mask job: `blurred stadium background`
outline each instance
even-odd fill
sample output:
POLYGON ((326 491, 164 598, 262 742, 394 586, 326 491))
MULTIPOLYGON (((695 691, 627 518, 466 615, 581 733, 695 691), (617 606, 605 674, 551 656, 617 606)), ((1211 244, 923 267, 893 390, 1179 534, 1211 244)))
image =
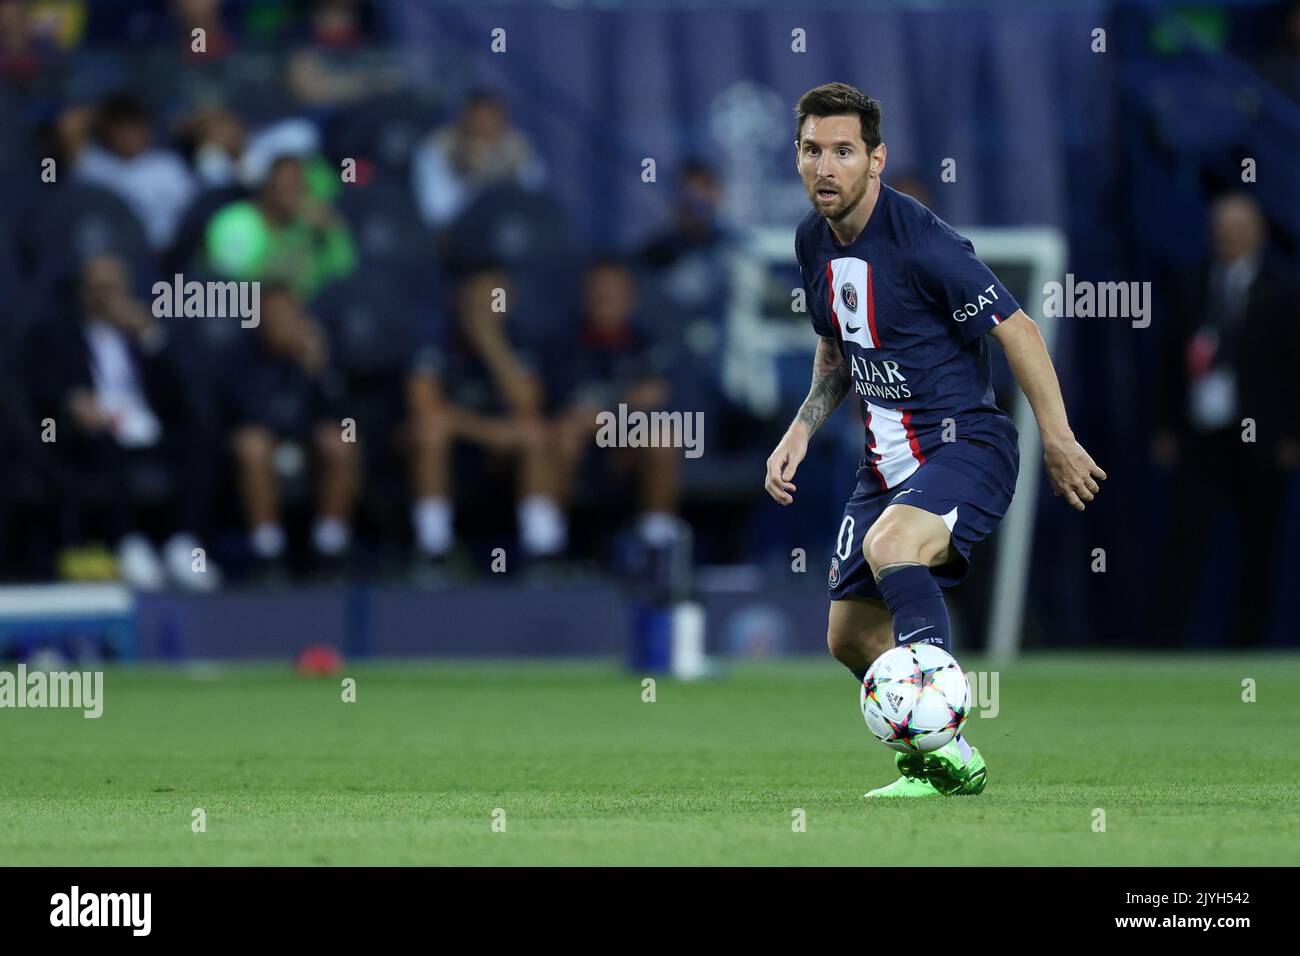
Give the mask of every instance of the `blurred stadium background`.
POLYGON ((668 666, 674 634, 680 673, 698 670, 698 652, 730 659, 824 652, 826 564, 862 447, 861 422, 843 410, 816 438, 789 510, 762 494, 763 463, 807 389, 814 334, 791 304, 793 228, 807 205, 791 161, 792 105, 804 89, 838 78, 882 100, 891 182, 967 233, 1036 319, 1048 279, 1152 282, 1153 322, 1061 318, 1052 342, 1075 432, 1111 476, 1099 501, 1079 516, 1049 494, 1036 456, 1027 457, 1013 521, 979 551, 976 574, 954 597, 958 649, 1298 646, 1300 513, 1296 477, 1300 315, 1300 4, 815 3, 795 11, 770 3, 452 3, 423 0, 0 0, 0 622, 0 660, 284 657, 319 643, 351 656, 620 656, 647 670, 668 666), (704 414, 704 455, 622 458, 592 446, 574 411, 624 402, 704 414), (1241 255, 1258 266, 1225 364, 1247 383, 1217 416, 1198 413, 1193 355, 1221 300, 1195 294, 1241 255), (184 279, 261 279, 261 325, 214 317, 151 319, 152 285, 184 279), (472 333, 484 288, 509 288, 506 336, 472 333), (1242 191, 1248 198, 1211 229, 1218 198, 1242 191), (1238 441, 1240 418, 1258 420, 1256 444, 1238 441), (1242 184, 1243 158, 1255 159, 1257 182, 1242 184), (794 29, 806 30, 807 53, 791 52, 794 29), (501 389, 496 366, 529 389, 501 389), (338 439, 342 420, 355 421, 356 443, 338 439), (196 546, 208 570, 187 578, 196 546))

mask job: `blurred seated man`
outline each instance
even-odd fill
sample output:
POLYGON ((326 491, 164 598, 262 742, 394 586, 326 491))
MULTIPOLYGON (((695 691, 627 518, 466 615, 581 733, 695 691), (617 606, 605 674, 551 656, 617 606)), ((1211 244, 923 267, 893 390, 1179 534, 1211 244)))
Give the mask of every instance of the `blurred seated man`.
MULTIPOLYGON (((1267 225, 1254 198, 1232 193, 1215 201, 1211 215, 1212 260, 1175 289, 1162 342, 1162 363, 1152 453, 1158 466, 1176 469, 1160 589, 1153 610, 1152 632, 1161 643, 1172 644, 1182 637, 1185 615, 1197 592, 1206 550, 1223 506, 1236 511, 1240 557, 1236 612, 1229 639, 1236 647, 1256 645, 1266 640, 1286 476, 1300 463, 1300 326, 1294 315, 1300 291, 1287 273, 1267 260, 1267 225), (1246 440, 1246 419, 1254 420, 1250 440, 1246 440)), ((1216 582, 1223 547, 1214 544, 1216 582)))
POLYGON ((467 461, 462 459, 459 474, 509 474, 514 480, 518 532, 525 555, 545 558, 561 553, 567 542, 567 528, 555 498, 554 473, 547 455, 547 436, 543 416, 544 392, 531 355, 515 340, 510 283, 504 271, 486 267, 464 278, 457 292, 457 318, 444 349, 410 380, 409 399, 412 415, 413 518, 417 547, 422 556, 435 562, 445 557, 453 546, 452 485, 452 455, 472 452, 467 461))
POLYGON ((647 302, 656 305, 656 336, 662 341, 671 341, 675 348, 674 366, 670 376, 676 401, 713 412, 717 422, 724 413, 729 423, 713 433, 732 446, 760 431, 748 409, 726 388, 718 355, 725 350, 729 333, 725 305, 733 296, 730 257, 735 248, 734 238, 721 219, 724 187, 716 172, 702 160, 690 159, 677 170, 671 222, 641 250, 640 262, 646 282, 642 291, 647 302))
POLYGON ((218 211, 209 223, 206 238, 208 263, 220 276, 240 280, 259 280, 271 277, 288 282, 298 299, 309 301, 326 282, 352 274, 357 265, 356 251, 347 225, 331 207, 307 195, 302 160, 285 154, 273 161, 254 199, 234 202, 218 211))
POLYGON ((142 102, 127 93, 106 97, 95 110, 92 128, 93 141, 76 159, 75 174, 80 180, 98 185, 118 195, 140 220, 152 249, 163 250, 172 242, 180 218, 197 192, 197 185, 185 162, 177 153, 153 146, 152 118, 142 102))
POLYGON ((41 28, 35 15, 34 5, 28 0, 0 0, 0 87, 10 87, 30 101, 41 100, 54 103, 62 98, 59 94, 66 80, 66 74, 57 40, 50 30, 41 28))
POLYGON ((101 520, 107 537, 117 545, 119 573, 132 586, 150 590, 162 587, 167 576, 182 587, 207 591, 218 585, 219 573, 207 559, 196 563, 194 552, 208 518, 213 457, 210 446, 211 414, 201 388, 184 371, 173 336, 131 292, 126 264, 115 256, 103 255, 86 260, 79 275, 78 318, 38 330, 32 376, 39 403, 59 428, 50 450, 87 492, 85 501, 70 503, 77 507, 93 505, 93 513, 74 516, 77 525, 101 520), (161 563, 145 530, 145 510, 163 500, 162 534, 166 539, 161 563))
POLYGON ((672 221, 667 229, 653 238, 644 248, 642 256, 647 266, 656 271, 670 270, 684 257, 719 246, 727 241, 727 233, 720 223, 719 213, 723 195, 722 185, 712 167, 701 160, 691 159, 684 162, 677 172, 677 182, 672 210, 672 221))
POLYGON ((374 12, 357 0, 312 0, 306 26, 306 43, 288 55, 285 77, 288 88, 298 102, 311 108, 334 107, 357 103, 401 89, 405 76, 398 60, 376 43, 374 12))
POLYGON ((271 283, 262 287, 259 324, 237 346, 222 378, 224 411, 231 425, 231 447, 235 458, 237 484, 249 530, 251 548, 263 572, 282 573, 287 545, 281 513, 281 469, 290 470, 313 452, 317 499, 312 541, 319 568, 338 571, 345 561, 350 542, 351 521, 360 478, 356 436, 345 431, 342 413, 337 407, 324 334, 287 286, 271 283))
MULTIPOLYGON (((568 343, 562 362, 552 363, 566 383, 561 412, 556 420, 556 450, 563 500, 570 501, 577 469, 599 430, 598 412, 617 412, 619 404, 626 404, 629 412, 666 410, 671 390, 666 379, 667 357, 662 347, 638 331, 632 323, 637 303, 634 276, 626 265, 611 258, 593 263, 584 278, 582 315, 572 343, 568 343)), ((611 476, 635 483, 640 510, 639 531, 648 544, 662 545, 673 539, 677 525, 682 449, 670 447, 641 447, 608 451, 611 476)))
POLYGON ((200 187, 209 189, 229 187, 239 183, 240 163, 246 151, 249 138, 245 123, 235 111, 219 106, 204 106, 194 110, 180 122, 177 134, 200 187))
POLYGON ((512 183, 534 191, 545 181, 544 169, 529 139, 511 124, 504 101, 495 93, 479 90, 467 97, 460 114, 455 120, 431 132, 417 147, 412 159, 412 186, 421 215, 428 226, 435 229, 445 226, 470 205, 482 190, 493 185, 512 183))
POLYGON ((235 38, 227 31, 221 9, 221 0, 169 0, 173 42, 183 48, 189 57, 210 57, 217 61, 229 54, 235 46, 235 38), (194 30, 203 30, 204 42, 204 52, 200 54, 193 50, 194 30))

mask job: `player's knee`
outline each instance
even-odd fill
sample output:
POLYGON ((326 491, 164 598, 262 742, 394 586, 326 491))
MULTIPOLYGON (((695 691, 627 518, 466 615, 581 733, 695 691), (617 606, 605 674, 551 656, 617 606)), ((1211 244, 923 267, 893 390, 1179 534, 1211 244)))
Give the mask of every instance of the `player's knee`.
POLYGON ((827 633, 827 645, 829 653, 839 662, 853 669, 868 667, 878 657, 893 646, 892 627, 887 623, 883 626, 857 630, 847 630, 830 626, 827 633))
POLYGON ((848 634, 841 630, 831 627, 827 633, 827 645, 830 655, 840 662, 850 666, 855 665, 859 656, 856 636, 848 634))
POLYGON ((874 573, 889 565, 911 563, 930 566, 940 562, 942 556, 947 553, 949 542, 946 536, 935 535, 928 529, 921 529, 896 520, 887 514, 868 531, 863 542, 863 556, 874 573))
POLYGON ((908 563, 919 563, 920 556, 916 541, 902 529, 890 522, 878 522, 864 538, 863 547, 864 558, 874 571, 891 564, 908 563))

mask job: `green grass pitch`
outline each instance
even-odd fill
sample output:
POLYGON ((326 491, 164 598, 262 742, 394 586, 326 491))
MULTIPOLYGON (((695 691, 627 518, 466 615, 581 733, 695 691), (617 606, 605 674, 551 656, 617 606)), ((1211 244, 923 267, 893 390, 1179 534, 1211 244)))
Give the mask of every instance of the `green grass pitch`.
POLYGON ((339 679, 303 679, 279 664, 201 669, 117 668, 106 672, 104 716, 85 720, 79 711, 0 710, 0 864, 52 865, 643 864, 871 864, 898 851, 905 864, 1300 865, 1300 659, 1293 657, 1178 657, 1065 655, 1031 658, 1000 670, 998 716, 972 719, 967 732, 989 761, 990 784, 980 798, 864 802, 861 793, 894 778, 891 753, 871 739, 861 718, 853 680, 831 659, 735 666, 721 679, 687 684, 659 678, 655 703, 643 703, 641 677, 606 663, 349 664, 343 673, 357 680, 357 702, 343 703, 339 679), (1242 679, 1257 681, 1257 702, 1242 702, 1242 679), (206 811, 206 833, 191 832, 193 809, 206 811), (1094 832, 1097 808, 1105 813, 1105 832, 1094 832), (492 827, 496 810, 504 811, 504 832, 492 827), (796 810, 804 811, 805 829, 796 833, 796 810))

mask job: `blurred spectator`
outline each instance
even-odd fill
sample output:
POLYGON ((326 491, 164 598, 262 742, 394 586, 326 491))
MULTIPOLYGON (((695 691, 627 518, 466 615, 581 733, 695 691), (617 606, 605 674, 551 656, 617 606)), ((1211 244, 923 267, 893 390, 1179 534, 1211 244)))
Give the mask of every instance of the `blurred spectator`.
POLYGON ((309 19, 309 28, 313 42, 323 47, 341 49, 354 48, 369 38, 362 18, 363 6, 361 0, 314 0, 309 19))
MULTIPOLYGON (((556 449, 563 500, 571 499, 576 472, 599 429, 598 412, 617 412, 618 404, 626 404, 629 411, 651 411, 667 409, 670 390, 665 374, 668 364, 667 353, 635 328, 633 320, 637 305, 635 278, 626 264, 613 258, 594 262, 584 277, 582 317, 572 339, 566 337, 564 361, 554 364, 566 380, 561 411, 556 420, 556 449)), ((636 485, 641 515, 638 528, 648 543, 659 546, 674 539, 680 489, 681 449, 666 446, 619 449, 608 452, 609 477, 636 485)))
POLYGON ((247 145, 247 131, 241 118, 231 110, 215 106, 198 109, 181 123, 177 134, 194 171, 202 186, 210 188, 231 186, 239 181, 240 161, 247 145))
POLYGON ((640 258, 648 273, 647 290, 657 312, 657 333, 679 351, 672 382, 677 402, 699 409, 729 404, 718 356, 724 350, 727 325, 727 305, 732 295, 731 236, 719 220, 724 188, 715 171, 705 163, 695 159, 684 162, 678 171, 671 225, 644 246, 640 258))
POLYGON ((271 282, 262 288, 259 325, 233 351, 222 379, 222 405, 230 426, 238 487, 250 536, 251 547, 264 573, 283 571, 287 542, 282 520, 280 470, 293 471, 305 455, 314 452, 317 501, 312 543, 321 568, 332 569, 343 563, 350 545, 352 515, 359 485, 359 463, 355 441, 346 440, 325 337, 317 322, 305 312, 291 288, 271 282))
POLYGON ((417 547, 424 556, 436 559, 445 556, 452 546, 452 456, 457 455, 456 475, 471 486, 491 477, 506 475, 514 478, 519 534, 525 554, 548 557, 564 550, 568 531, 556 500, 554 473, 543 420, 544 394, 535 356, 518 344, 517 324, 508 318, 511 289, 505 272, 485 267, 463 279, 457 298, 458 320, 440 357, 410 386, 414 442, 414 519, 417 547))
POLYGON ((171 13, 177 27, 177 38, 188 56, 215 60, 226 56, 233 48, 233 39, 226 29, 221 16, 221 0, 170 0, 171 13), (195 30, 202 30, 202 53, 194 50, 195 30))
POLYGON ((76 161, 92 140, 96 112, 93 106, 69 106, 59 111, 50 125, 44 129, 43 146, 56 161, 59 168, 75 168, 76 161))
POLYGON ((457 120, 431 132, 417 148, 412 165, 413 186, 421 215, 430 227, 437 228, 449 223, 486 187, 510 183, 530 189, 539 189, 545 180, 544 169, 529 140, 511 125, 504 101, 494 93, 483 91, 469 95, 457 120))
POLYGON ((121 197, 139 219, 153 248, 160 251, 170 245, 180 218, 196 191, 196 185, 184 161, 174 152, 153 147, 152 119, 144 105, 131 94, 114 94, 104 99, 97 108, 92 128, 93 140, 77 158, 76 175, 84 181, 97 184, 121 197))
POLYGON ((219 275, 242 280, 273 280, 289 284, 299 297, 309 301, 326 282, 349 275, 356 268, 356 253, 348 227, 330 206, 306 194, 303 162, 294 156, 282 156, 273 162, 256 197, 227 205, 212 218, 207 231, 207 258, 212 267, 219 275))
MULTIPOLYGON (((80 512, 72 520, 79 527, 99 520, 118 551, 120 575, 130 584, 145 589, 159 589, 167 576, 183 587, 203 591, 217 586, 220 575, 210 561, 201 574, 192 569, 193 553, 207 524, 212 486, 213 457, 208 442, 212 424, 201 391, 184 373, 174 338, 130 292, 127 268, 121 260, 108 255, 92 258, 81 268, 76 321, 58 322, 37 332, 34 381, 39 403, 58 424, 58 440, 52 444, 53 454, 75 474, 87 500, 71 504, 80 512), (162 532, 166 539, 161 563, 147 534, 142 514, 160 496, 168 501, 162 532)), ((84 541, 89 535, 79 532, 73 535, 84 541)))
POLYGON ((5 82, 17 85, 25 84, 40 71, 42 56, 41 45, 31 18, 29 0, 0 0, 0 76, 5 82))
MULTIPOLYGON (((1219 506, 1230 505, 1238 519, 1241 582, 1231 642, 1239 646, 1258 644, 1266 638, 1280 509, 1286 476, 1300 462, 1300 325, 1293 317, 1300 292, 1287 274, 1266 260, 1267 227, 1254 199, 1236 193, 1216 200, 1211 210, 1212 260, 1176 290, 1164 337, 1153 457, 1160 466, 1176 470, 1160 602, 1154 632, 1169 644, 1182 636, 1183 613, 1193 603, 1206 546, 1217 526, 1219 506), (1245 439, 1246 418, 1254 421, 1252 440, 1245 439)), ((1221 549, 1216 547, 1216 570, 1221 549)))
POLYGON ((1258 66, 1260 73, 1282 92, 1296 102, 1300 103, 1300 2, 1293 2, 1286 13, 1277 51, 1261 57, 1258 66))
POLYGON ((340 106, 393 92, 403 84, 404 78, 398 62, 387 53, 372 46, 366 6, 359 0, 313 0, 308 27, 310 45, 294 54, 288 63, 287 82, 289 89, 299 103, 314 106, 340 106))
POLYGON ((716 174, 710 166, 699 160, 687 160, 678 171, 678 181, 670 228, 650 241, 644 249, 643 257, 647 265, 656 270, 670 269, 683 257, 697 250, 710 248, 723 241, 727 236, 719 223, 719 209, 722 198, 722 188, 716 174))
POLYGON ((256 188, 265 181, 273 164, 281 158, 295 157, 301 161, 307 196, 323 202, 330 202, 341 190, 338 167, 329 163, 322 154, 320 130, 309 120, 292 116, 267 122, 251 133, 242 115, 222 107, 206 107, 196 111, 179 124, 178 135, 196 174, 205 186, 222 189, 235 186, 256 188))
POLYGON ((0 0, 0 83, 9 86, 30 96, 48 96, 54 92, 56 82, 64 78, 52 76, 52 67, 61 62, 58 46, 48 31, 42 33, 34 19, 30 0, 0 0))
POLYGON ((222 3, 217 0, 171 0, 164 18, 143 14, 124 18, 127 35, 118 41, 139 45, 127 59, 133 88, 160 112, 169 112, 185 104, 224 105, 237 110, 246 122, 261 125, 281 118, 294 107, 279 78, 283 56, 275 43, 275 35, 295 16, 294 4, 248 3, 222 3))

